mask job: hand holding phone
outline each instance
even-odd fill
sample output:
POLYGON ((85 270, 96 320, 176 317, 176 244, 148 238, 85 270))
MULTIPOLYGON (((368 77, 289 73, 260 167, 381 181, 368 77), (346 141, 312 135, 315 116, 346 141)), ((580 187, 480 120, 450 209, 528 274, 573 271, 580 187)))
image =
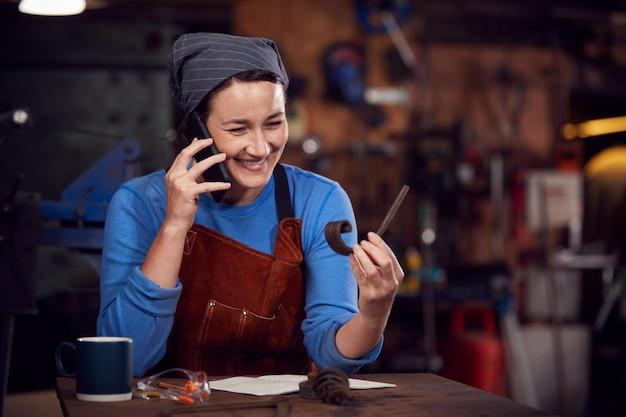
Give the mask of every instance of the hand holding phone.
MULTIPOLYGON (((195 138, 202 139, 212 138, 208 128, 197 112, 192 112, 187 125, 186 136, 189 143, 195 138)), ((230 174, 223 162, 212 166, 206 170, 203 174, 205 181, 210 182, 231 182, 230 174)), ((210 146, 202 149, 195 154, 194 159, 199 162, 220 152, 214 142, 210 146)), ((221 190, 210 193, 216 202, 222 202, 226 191, 221 190)))

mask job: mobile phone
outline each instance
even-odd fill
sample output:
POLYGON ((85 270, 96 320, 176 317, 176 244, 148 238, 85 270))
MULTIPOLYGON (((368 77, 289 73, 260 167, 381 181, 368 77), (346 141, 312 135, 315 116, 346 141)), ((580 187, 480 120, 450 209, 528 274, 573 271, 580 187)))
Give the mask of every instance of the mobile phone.
MULTIPOLYGON (((206 124, 197 112, 192 112, 186 128, 186 136, 189 143, 195 138, 201 139, 212 138, 206 124)), ((210 182, 231 182, 230 175, 224 163, 218 163, 207 169, 203 174, 205 181, 210 182)), ((199 162, 220 152, 214 142, 210 146, 202 149, 195 154, 194 159, 199 162)), ((218 202, 222 201, 226 192, 225 190, 211 192, 212 197, 218 202)))

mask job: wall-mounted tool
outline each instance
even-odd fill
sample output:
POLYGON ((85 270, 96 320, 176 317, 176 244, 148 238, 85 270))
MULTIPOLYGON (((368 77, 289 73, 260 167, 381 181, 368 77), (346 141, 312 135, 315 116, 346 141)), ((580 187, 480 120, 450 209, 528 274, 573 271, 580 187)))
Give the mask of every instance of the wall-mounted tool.
POLYGON ((327 99, 347 105, 355 109, 366 124, 371 128, 375 128, 381 125, 386 119, 386 114, 382 107, 366 103, 366 90, 365 77, 366 69, 365 64, 366 60, 364 46, 351 42, 338 42, 327 48, 324 54, 325 94, 327 99))
POLYGON ((356 17, 362 28, 369 33, 380 33, 387 32, 387 29, 381 21, 381 15, 385 13, 391 14, 396 21, 401 24, 408 20, 411 15, 414 3, 410 0, 379 0, 375 1, 367 0, 358 0, 356 3, 356 17))

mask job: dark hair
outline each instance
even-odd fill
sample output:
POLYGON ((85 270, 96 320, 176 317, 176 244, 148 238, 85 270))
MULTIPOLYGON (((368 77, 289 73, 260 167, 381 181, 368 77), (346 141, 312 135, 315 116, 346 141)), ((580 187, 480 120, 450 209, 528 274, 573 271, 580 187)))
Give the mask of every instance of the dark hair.
MULTIPOLYGON (((194 111, 198 112, 202 120, 207 120, 211 110, 211 103, 214 96, 219 92, 232 85, 235 80, 245 82, 267 81, 277 84, 284 85, 280 77, 276 74, 272 72, 264 70, 247 70, 236 74, 226 79, 214 87, 201 101, 196 107, 194 111)), ((189 115, 185 115, 177 130, 176 140, 174 144, 177 153, 187 146, 192 138, 187 138, 186 131, 189 115)), ((286 100, 286 89, 284 92, 286 100)))

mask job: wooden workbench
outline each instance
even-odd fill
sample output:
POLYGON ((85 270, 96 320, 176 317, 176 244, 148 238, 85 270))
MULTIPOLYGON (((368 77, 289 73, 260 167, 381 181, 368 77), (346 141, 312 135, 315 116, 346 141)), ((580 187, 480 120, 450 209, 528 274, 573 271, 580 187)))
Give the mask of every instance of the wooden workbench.
MULTIPOLYGON (((273 398, 289 402, 289 417, 303 416, 311 417, 324 416, 342 417, 355 416, 397 417, 406 416, 420 416, 461 417, 465 416, 482 417, 500 416, 507 417, 530 417, 549 416, 547 414, 512 401, 432 374, 365 374, 356 376, 365 379, 396 384, 398 388, 392 388, 352 391, 356 399, 349 405, 328 405, 316 400, 302 398, 297 394, 282 395, 273 398)), ((65 417, 127 417, 154 417, 168 415, 167 410, 183 411, 191 406, 180 405, 170 400, 148 400, 134 399, 130 401, 107 403, 84 402, 76 399, 74 379, 57 378, 57 394, 65 417)), ((213 390, 211 396, 211 405, 219 405, 251 403, 267 404, 270 398, 222 392, 213 390)), ((196 416, 277 416, 277 410, 265 407, 240 410, 227 410, 192 414, 196 416)), ((285 402, 282 409, 284 415, 285 402)))

